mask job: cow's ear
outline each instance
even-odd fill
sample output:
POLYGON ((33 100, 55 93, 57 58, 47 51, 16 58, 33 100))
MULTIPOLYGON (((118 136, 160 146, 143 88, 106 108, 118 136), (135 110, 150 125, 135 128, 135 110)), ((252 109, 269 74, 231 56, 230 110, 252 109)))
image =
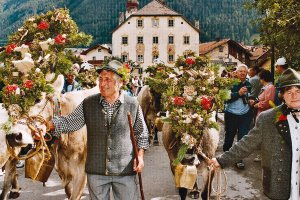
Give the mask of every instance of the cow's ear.
POLYGON ((62 75, 58 75, 57 79, 56 80, 52 85, 55 91, 56 96, 57 95, 61 94, 62 88, 63 90, 64 82, 64 76, 62 75))

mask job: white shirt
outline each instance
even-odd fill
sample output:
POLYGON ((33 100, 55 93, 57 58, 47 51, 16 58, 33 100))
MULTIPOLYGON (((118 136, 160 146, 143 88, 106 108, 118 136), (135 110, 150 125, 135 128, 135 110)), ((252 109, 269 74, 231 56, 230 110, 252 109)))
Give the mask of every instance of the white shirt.
MULTIPOLYGON (((291 192, 289 200, 299 200, 300 198, 299 192, 300 176, 300 123, 297 123, 294 118, 290 113, 288 116, 287 114, 287 119, 289 124, 291 136, 292 146, 292 161, 291 180, 291 192)), ((300 120, 300 116, 296 116, 299 118, 300 120)))

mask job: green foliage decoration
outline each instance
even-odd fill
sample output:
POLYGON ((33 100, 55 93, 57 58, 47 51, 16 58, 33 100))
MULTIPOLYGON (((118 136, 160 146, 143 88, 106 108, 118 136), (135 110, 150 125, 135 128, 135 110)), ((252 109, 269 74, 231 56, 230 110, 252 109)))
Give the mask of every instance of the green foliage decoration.
POLYGON ((200 144, 203 134, 205 134, 209 128, 213 128, 218 129, 218 125, 215 121, 211 120, 213 111, 222 110, 224 106, 224 102, 230 98, 230 87, 237 81, 234 79, 221 77, 221 72, 222 70, 220 66, 213 65, 203 58, 192 55, 186 58, 181 55, 177 60, 174 67, 172 66, 167 66, 161 63, 151 66, 147 70, 149 77, 146 81, 154 91, 162 95, 163 109, 170 113, 164 121, 171 123, 173 132, 178 141, 177 144, 180 144, 178 155, 173 164, 175 165, 180 163, 188 149, 194 149, 200 144))
POLYGON ((87 45, 93 40, 91 36, 79 31, 77 25, 71 18, 67 9, 56 9, 37 16, 33 16, 24 21, 23 25, 15 32, 9 36, 5 51, 0 52, 0 60, 4 65, 0 70, 0 79, 4 82, 5 86, 1 93, 3 97, 3 105, 8 110, 10 117, 17 118, 22 114, 28 113, 30 107, 34 105, 36 101, 41 99, 43 93, 50 94, 54 92, 53 87, 49 84, 54 82, 59 74, 64 74, 71 69, 73 63, 76 62, 75 58, 70 52, 66 53, 64 48, 82 45, 87 45), (52 80, 46 79, 46 76, 52 73, 56 74, 52 80))

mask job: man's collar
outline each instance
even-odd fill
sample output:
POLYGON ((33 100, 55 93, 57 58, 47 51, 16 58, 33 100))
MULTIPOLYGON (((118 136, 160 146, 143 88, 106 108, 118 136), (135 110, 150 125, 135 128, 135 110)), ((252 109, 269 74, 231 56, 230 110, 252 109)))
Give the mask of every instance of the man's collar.
MULTIPOLYGON (((124 103, 124 95, 120 90, 120 93, 119 98, 114 102, 121 101, 119 102, 124 103)), ((100 104, 101 104, 103 100, 107 102, 104 97, 100 94, 100 102, 99 100, 100 104)))

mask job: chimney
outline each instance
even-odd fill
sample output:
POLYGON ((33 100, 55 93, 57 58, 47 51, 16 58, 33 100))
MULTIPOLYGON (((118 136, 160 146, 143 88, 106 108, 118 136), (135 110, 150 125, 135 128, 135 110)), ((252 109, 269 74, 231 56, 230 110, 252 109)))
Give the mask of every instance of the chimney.
POLYGON ((125 18, 125 16, 124 12, 120 12, 119 15, 119 25, 124 22, 125 18))
POLYGON ((138 0, 129 0, 127 1, 126 10, 126 18, 127 18, 134 13, 137 12, 139 3, 138 0))
POLYGON ((199 20, 195 20, 195 27, 198 29, 200 29, 200 24, 199 20))

